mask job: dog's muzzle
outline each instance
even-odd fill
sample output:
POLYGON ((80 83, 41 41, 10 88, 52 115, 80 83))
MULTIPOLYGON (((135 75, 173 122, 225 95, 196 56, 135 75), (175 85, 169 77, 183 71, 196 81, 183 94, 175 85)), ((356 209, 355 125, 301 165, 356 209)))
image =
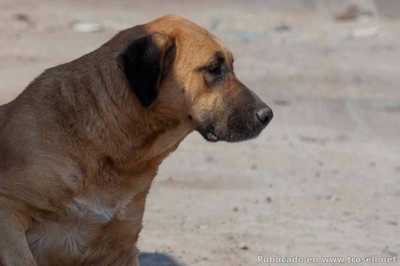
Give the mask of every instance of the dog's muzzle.
POLYGON ((262 131, 271 121, 274 115, 272 109, 265 105, 255 110, 240 110, 240 108, 235 112, 230 115, 227 122, 227 125, 222 126, 218 125, 218 121, 214 124, 210 123, 205 127, 200 127, 198 130, 201 135, 207 140, 211 142, 223 141, 232 142, 236 142, 243 141, 257 137, 262 131))

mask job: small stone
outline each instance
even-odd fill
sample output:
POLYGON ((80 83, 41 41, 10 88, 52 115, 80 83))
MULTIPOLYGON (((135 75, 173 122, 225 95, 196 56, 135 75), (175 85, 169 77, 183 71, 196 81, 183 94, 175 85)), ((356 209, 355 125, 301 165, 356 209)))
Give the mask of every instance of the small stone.
POLYGON ((239 208, 238 207, 234 207, 233 210, 234 212, 238 212, 239 210, 239 208))
POLYGON ((27 28, 31 28, 35 26, 36 24, 34 20, 27 14, 23 13, 15 13, 12 18, 14 19, 19 26, 21 26, 26 29, 27 28))
POLYGON ((33 24, 33 22, 29 15, 24 13, 16 13, 18 14, 14 14, 13 17, 15 20, 27 23, 28 24, 33 24))
POLYGON ((241 246, 240 244, 240 249, 243 250, 249 250, 249 248, 246 244, 242 244, 241 246))
POLYGON ((171 176, 169 176, 165 181, 165 183, 170 184, 174 183, 175 181, 173 177, 171 176))
POLYGON ((227 239, 230 241, 234 241, 235 240, 234 236, 230 235, 226 237, 228 238, 227 239))
POLYGON ((72 29, 76 32, 87 33, 98 32, 102 30, 103 29, 101 25, 97 23, 91 22, 76 22, 72 25, 72 29))
POLYGON ((326 200, 333 201, 338 201, 341 199, 334 195, 329 195, 325 197, 326 200))
POLYGON ((200 230, 207 230, 208 228, 208 226, 203 224, 204 225, 199 225, 198 228, 200 230))
POLYGON ((398 222, 396 221, 388 221, 388 224, 394 226, 398 226, 398 222))
POLYGON ((213 156, 207 156, 205 159, 206 162, 209 163, 216 161, 215 160, 213 156))
POLYGON ((356 29, 352 32, 350 37, 355 38, 368 38, 376 36, 379 34, 379 28, 378 26, 374 26, 372 27, 362 28, 356 29))
POLYGON ((267 198, 265 199, 267 203, 272 203, 272 198, 268 196, 269 197, 265 197, 267 198))
POLYGON ((327 143, 328 139, 326 138, 321 137, 305 136, 299 136, 299 139, 303 142, 313 143, 321 145, 325 145, 327 143))
POLYGON ((335 19, 338 21, 349 21, 357 19, 360 14, 360 10, 358 6, 354 4, 350 4, 352 5, 349 5, 344 9, 340 11, 335 15, 335 19))
POLYGON ((284 23, 282 23, 278 25, 273 29, 278 32, 284 32, 292 30, 290 29, 292 28, 288 25, 284 23))
POLYGON ((273 102, 275 105, 282 106, 286 106, 290 105, 290 102, 286 100, 280 99, 275 99, 277 100, 273 100, 273 102))

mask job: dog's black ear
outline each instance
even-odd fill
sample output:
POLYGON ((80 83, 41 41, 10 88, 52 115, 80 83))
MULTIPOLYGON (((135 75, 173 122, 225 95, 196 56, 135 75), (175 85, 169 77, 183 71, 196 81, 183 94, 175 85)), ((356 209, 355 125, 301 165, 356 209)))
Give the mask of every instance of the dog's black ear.
POLYGON ((157 98, 159 91, 159 87, 163 77, 168 71, 172 63, 175 56, 175 45, 174 40, 165 34, 158 33, 154 33, 133 41, 120 56, 119 60, 130 87, 144 107, 150 106, 157 98))

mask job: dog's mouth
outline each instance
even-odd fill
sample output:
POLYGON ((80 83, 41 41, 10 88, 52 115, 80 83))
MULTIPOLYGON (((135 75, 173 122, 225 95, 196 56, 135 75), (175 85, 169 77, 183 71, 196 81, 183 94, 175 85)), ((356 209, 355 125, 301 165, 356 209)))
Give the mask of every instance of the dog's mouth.
POLYGON ((249 140, 254 138, 258 136, 269 123, 273 116, 272 111, 268 108, 264 108, 267 112, 260 114, 256 113, 252 110, 248 111, 238 112, 232 114, 228 117, 227 121, 222 122, 206 120, 205 122, 199 123, 197 127, 197 131, 202 135, 204 139, 210 142, 217 142, 221 141, 232 142, 239 142, 249 140), (263 115, 263 117, 258 117, 263 115))
POLYGON ((206 129, 200 129, 196 130, 203 136, 203 138, 210 142, 216 142, 220 140, 220 139, 216 133, 215 132, 213 128, 210 127, 206 129))
POLYGON ((197 129, 201 136, 206 140, 213 143, 221 141, 232 142, 239 142, 249 140, 254 138, 258 136, 264 128, 264 126, 260 127, 260 126, 252 128, 239 128, 222 130, 217 130, 212 126, 208 126, 206 127, 201 127, 197 129))
POLYGON ((196 130, 198 132, 199 132, 202 137, 206 140, 210 142, 217 142, 224 139, 222 139, 222 138, 217 132, 215 128, 211 123, 206 123, 207 126, 201 125, 198 126, 196 130))
POLYGON ((213 132, 210 131, 206 133, 205 138, 208 141, 213 142, 217 142, 219 139, 217 135, 213 132))

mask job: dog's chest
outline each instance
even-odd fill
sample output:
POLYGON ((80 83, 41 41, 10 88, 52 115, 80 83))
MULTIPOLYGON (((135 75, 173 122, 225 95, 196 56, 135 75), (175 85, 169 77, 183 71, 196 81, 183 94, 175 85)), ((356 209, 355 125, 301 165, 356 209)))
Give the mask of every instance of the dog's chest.
POLYGON ((77 197, 69 204, 67 212, 68 212, 68 216, 74 217, 81 221, 83 220, 92 221, 102 224, 109 222, 117 213, 119 214, 124 211, 133 198, 134 194, 128 195, 126 195, 117 199, 111 200, 107 200, 101 197, 91 196, 93 197, 77 197))
MULTIPOLYGON (((137 204, 133 203, 135 197, 135 193, 123 193, 125 194, 112 197, 99 197, 95 195, 89 195, 74 198, 66 207, 66 209, 55 219, 44 219, 39 221, 28 233, 27 237, 32 251, 41 265, 51 265, 49 258, 57 256, 58 265, 73 265, 78 263, 83 257, 91 246, 106 233, 118 234, 118 232, 105 232, 104 228, 112 222, 115 223, 120 221, 126 223, 132 220, 132 230, 135 230, 135 226, 139 226, 135 217, 142 217, 143 209, 137 208, 137 204)), ((118 238, 118 235, 113 236, 118 238)))

